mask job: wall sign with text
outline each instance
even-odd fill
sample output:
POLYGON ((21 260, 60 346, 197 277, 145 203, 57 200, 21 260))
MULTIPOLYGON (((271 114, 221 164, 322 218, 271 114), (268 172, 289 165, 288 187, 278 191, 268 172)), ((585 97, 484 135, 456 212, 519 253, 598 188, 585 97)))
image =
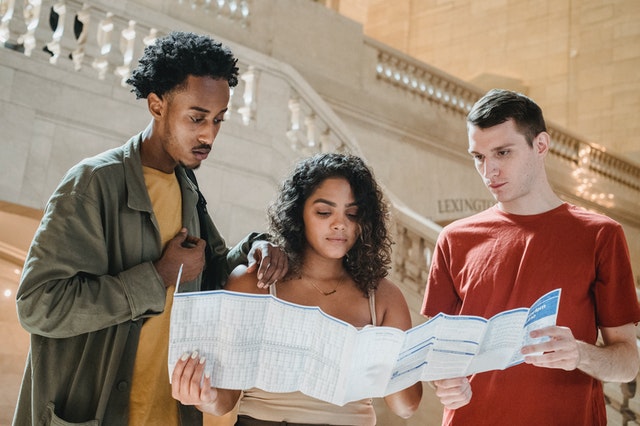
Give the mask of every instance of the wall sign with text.
POLYGON ((437 215, 442 218, 446 217, 449 218, 459 218, 471 215, 487 209, 495 204, 495 200, 491 199, 456 198, 449 198, 445 199, 439 199, 437 202, 437 215))

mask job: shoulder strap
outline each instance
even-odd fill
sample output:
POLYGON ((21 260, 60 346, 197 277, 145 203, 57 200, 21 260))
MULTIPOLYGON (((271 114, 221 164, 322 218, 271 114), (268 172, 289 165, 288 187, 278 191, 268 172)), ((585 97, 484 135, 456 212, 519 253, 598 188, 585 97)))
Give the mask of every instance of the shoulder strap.
POLYGON ((375 290, 370 290, 369 293, 369 306, 372 320, 372 324, 373 326, 377 326, 376 310, 375 301, 375 290))
MULTIPOLYGON (((200 191, 199 187, 194 171, 191 169, 184 167, 185 173, 191 182, 195 185, 198 196, 198 211, 200 214, 201 208, 203 212, 207 213, 206 206, 207 203, 206 200, 200 191)), ((200 218, 201 223, 203 218, 200 218)), ((201 232, 203 230, 201 226, 201 232)))
POLYGON ((200 238, 206 241, 205 252, 205 268, 202 274, 201 289, 204 290, 213 290, 214 284, 213 273, 207 265, 209 265, 209 260, 213 257, 212 249, 209 243, 208 226, 206 218, 208 214, 206 206, 206 200, 200 191, 194 171, 191 169, 183 167, 184 171, 191 182, 195 185, 198 196, 197 209, 200 228, 200 238))

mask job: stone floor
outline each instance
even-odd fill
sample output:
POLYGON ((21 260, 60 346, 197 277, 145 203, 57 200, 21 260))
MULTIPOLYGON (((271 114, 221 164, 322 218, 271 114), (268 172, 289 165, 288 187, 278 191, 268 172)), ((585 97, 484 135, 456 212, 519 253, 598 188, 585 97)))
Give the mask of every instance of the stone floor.
POLYGON ((15 295, 20 274, 20 268, 14 264, 0 258, 0 343, 0 381, 0 426, 10 425, 18 394, 21 379, 29 346, 29 335, 18 323, 16 313, 15 295))

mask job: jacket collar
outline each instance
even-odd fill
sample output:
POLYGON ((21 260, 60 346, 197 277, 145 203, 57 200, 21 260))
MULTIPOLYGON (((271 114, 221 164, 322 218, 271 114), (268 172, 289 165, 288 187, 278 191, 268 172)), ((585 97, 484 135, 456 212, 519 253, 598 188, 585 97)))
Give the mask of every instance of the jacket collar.
POLYGON ((187 176, 182 166, 178 166, 175 170, 181 189, 182 197, 182 213, 183 223, 186 225, 190 223, 194 219, 198 197, 197 189, 195 185, 187 176))
MULTIPOLYGON (((152 212, 152 208, 145 182, 142 169, 141 154, 142 132, 132 138, 124 145, 124 157, 123 162, 124 166, 125 180, 128 191, 127 198, 127 204, 133 210, 152 212)), ((195 185, 189 180, 181 166, 176 167, 176 175, 181 187, 182 195, 182 203, 183 223, 188 223, 194 214, 196 205, 198 200, 198 196, 195 185)))
POLYGON ((124 155, 123 162, 126 186, 127 186, 127 205, 132 209, 142 211, 152 212, 152 206, 148 195, 142 170, 141 155, 142 133, 131 138, 124 146, 124 155))

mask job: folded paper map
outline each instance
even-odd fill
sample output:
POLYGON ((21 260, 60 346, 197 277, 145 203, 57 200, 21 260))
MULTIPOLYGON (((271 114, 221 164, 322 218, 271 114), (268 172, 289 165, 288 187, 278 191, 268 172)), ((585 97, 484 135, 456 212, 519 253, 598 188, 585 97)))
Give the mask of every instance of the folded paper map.
POLYGON ((327 315, 318 308, 298 305, 270 296, 223 291, 175 293, 171 317, 168 367, 170 376, 176 362, 183 353, 196 350, 207 359, 206 369, 211 374, 212 386, 229 389, 246 389, 255 387, 272 392, 300 391, 313 397, 339 405, 369 397, 382 397, 403 389, 417 382, 464 376, 480 372, 507 368, 522 362, 521 347, 534 341, 528 337, 529 331, 555 324, 561 290, 557 289, 539 298, 531 307, 509 310, 487 319, 475 316, 459 316, 439 314, 428 321, 406 331, 385 326, 359 328, 327 315))

